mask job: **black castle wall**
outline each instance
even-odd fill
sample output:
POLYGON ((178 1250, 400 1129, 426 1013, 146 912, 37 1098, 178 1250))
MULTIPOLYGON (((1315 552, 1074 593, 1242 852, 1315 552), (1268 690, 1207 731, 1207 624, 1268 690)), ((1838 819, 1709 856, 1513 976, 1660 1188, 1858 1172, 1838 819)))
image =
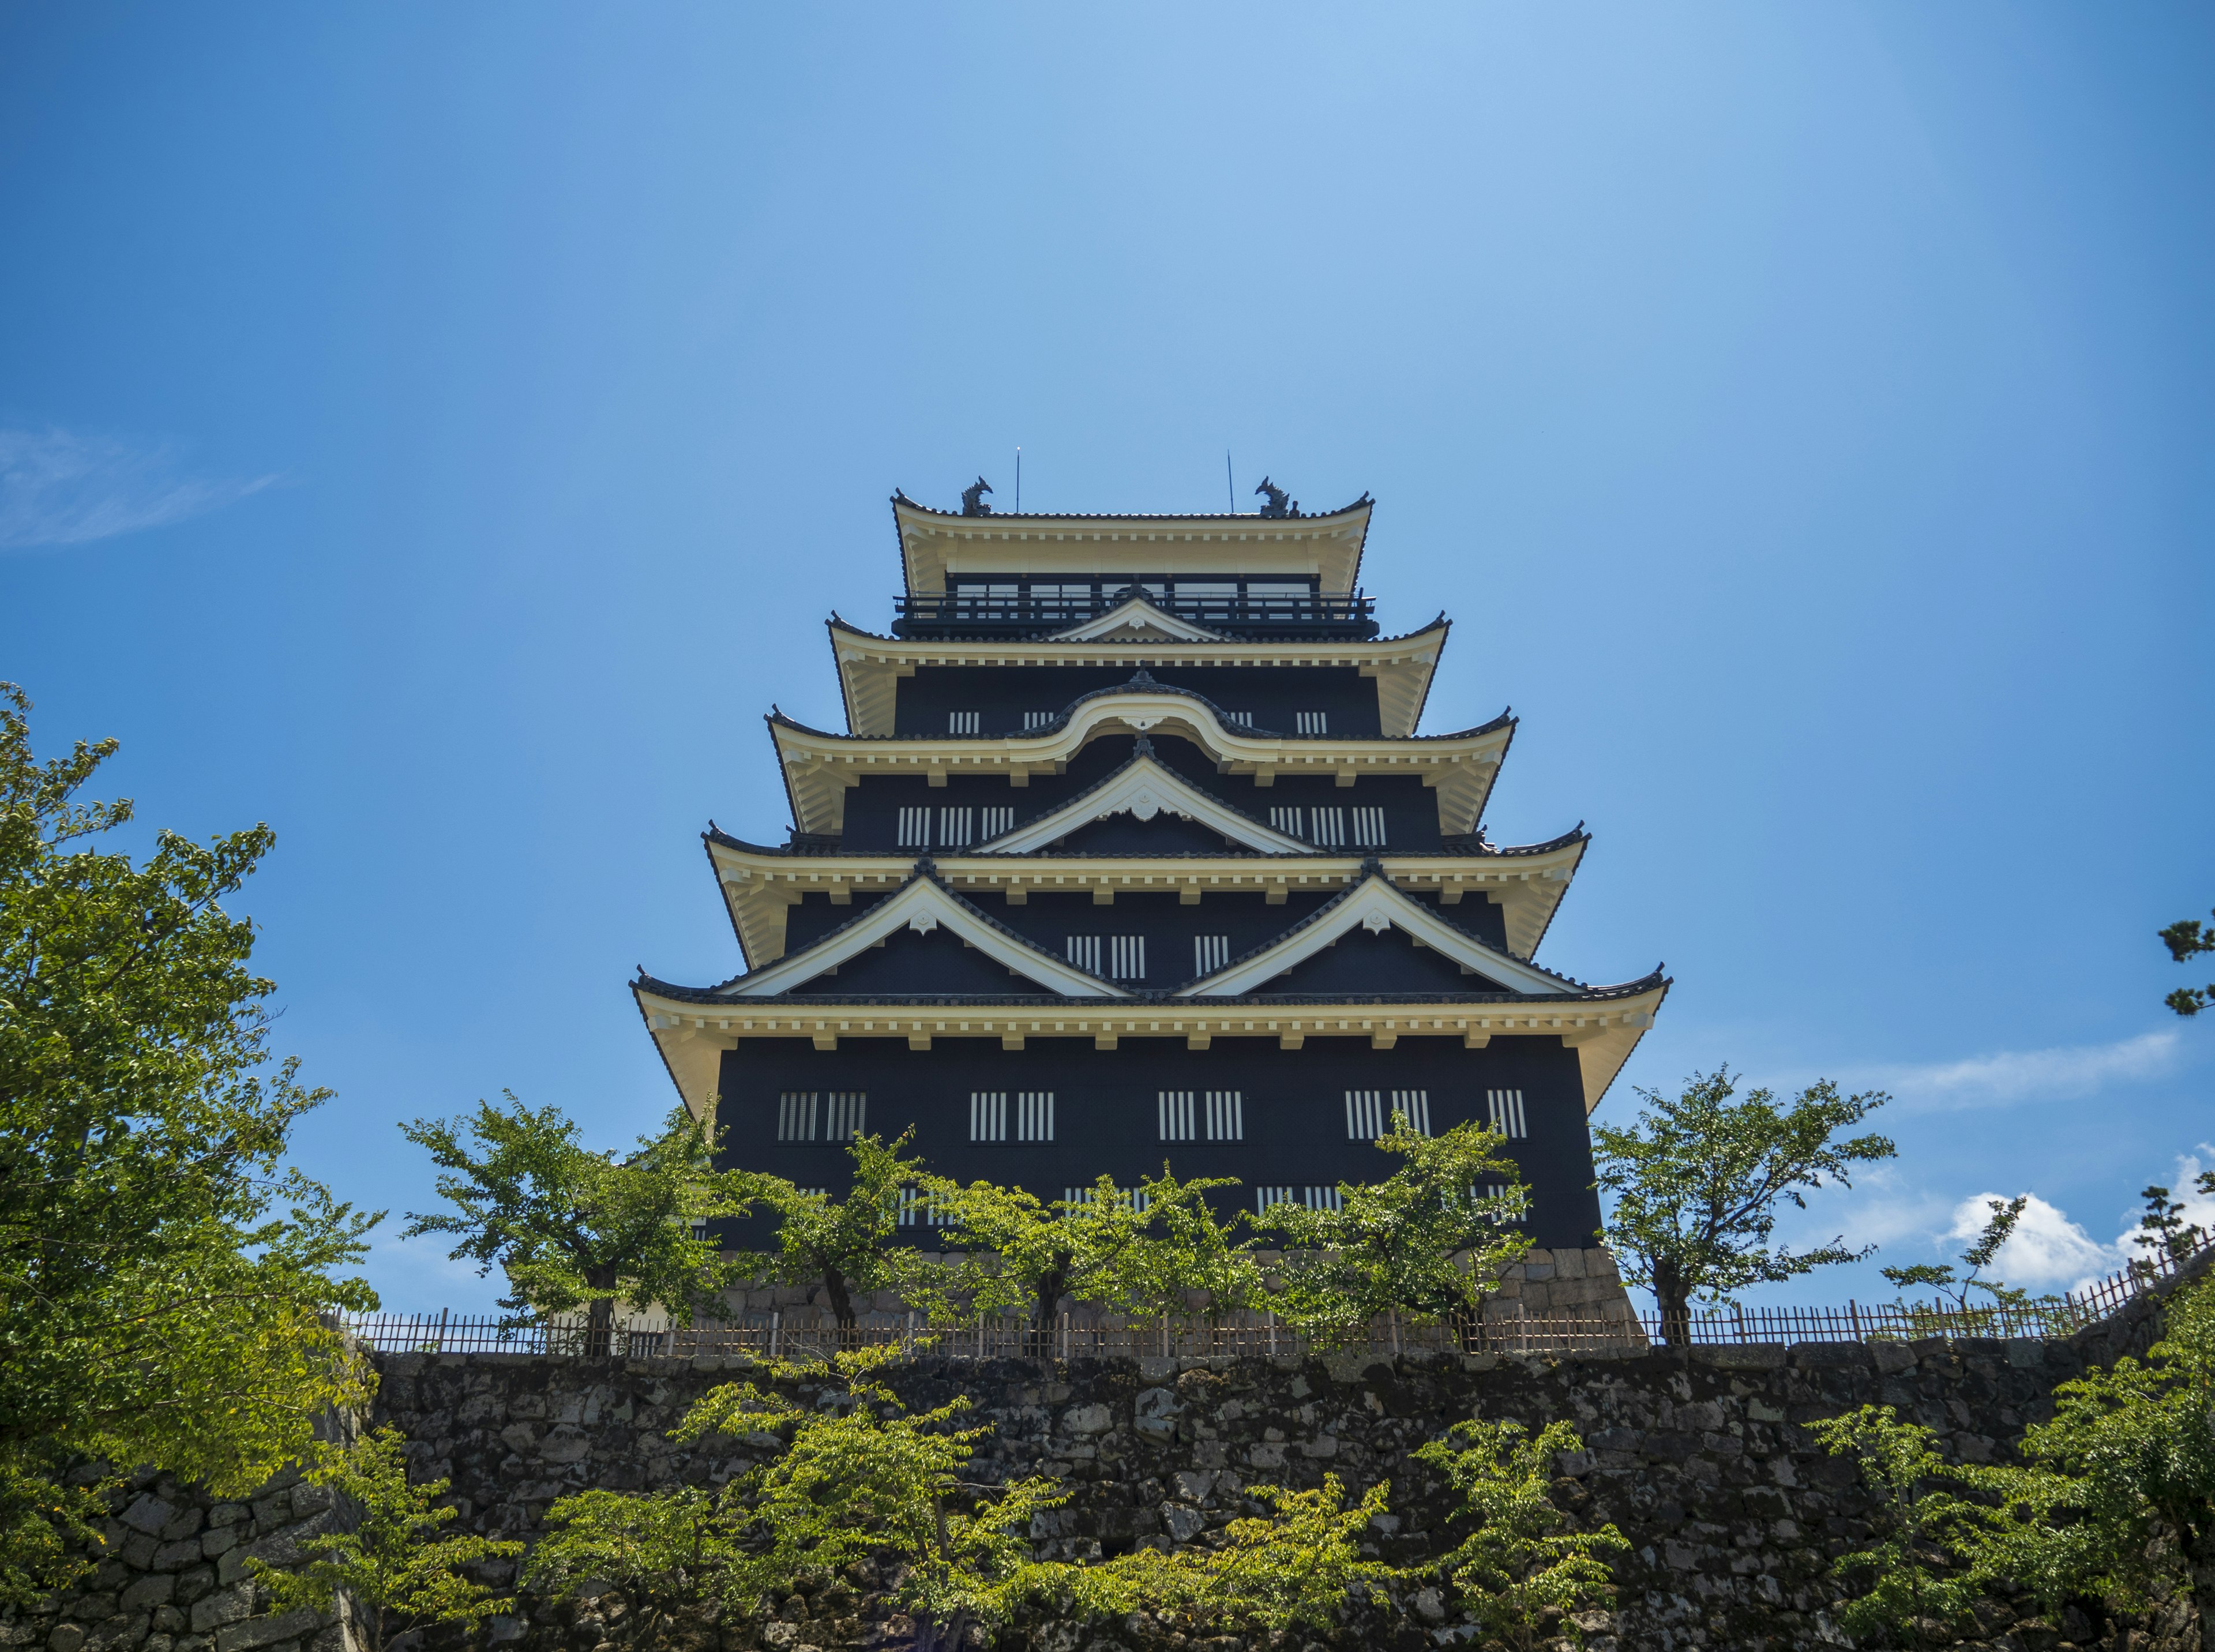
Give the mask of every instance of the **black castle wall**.
MULTIPOLYGON (((980 734, 1021 734, 1026 713, 1059 713, 1081 694, 1127 685, 1133 673, 1129 666, 925 666, 898 685, 894 733, 900 735, 947 735, 949 713, 977 711, 980 734)), ((1375 679, 1362 677, 1358 667, 1247 666, 1236 667, 1163 665, 1147 668, 1157 685, 1200 694, 1231 713, 1249 713, 1256 728, 1292 734, 1298 711, 1326 711, 1332 737, 1378 738, 1382 732, 1375 679)))
MULTIPOLYGON (((803 1186, 844 1187, 849 1159, 838 1144, 776 1141, 780 1091, 864 1091, 868 1096, 868 1128, 888 1139, 913 1126, 914 1148, 937 1174, 1022 1187, 1046 1200, 1105 1173, 1128 1187, 1169 1162, 1178 1177, 1237 1176, 1244 1185, 1221 1195, 1221 1207, 1251 1208, 1258 1186, 1322 1187, 1388 1176, 1400 1161, 1347 1135, 1347 1090, 1426 1089, 1433 1133, 1485 1115, 1487 1089, 1522 1090, 1530 1135, 1507 1145, 1534 1197, 1527 1229, 1536 1244, 1550 1249, 1589 1246, 1599 1223, 1577 1054, 1553 1037, 1514 1036, 1474 1051, 1451 1039, 1404 1039, 1390 1051, 1373 1050, 1365 1038, 1310 1038, 1299 1051, 1281 1050, 1274 1038, 1217 1039, 1208 1050, 1188 1050, 1180 1039, 1132 1039, 1103 1052, 1084 1039, 1038 1038, 1011 1052, 994 1040, 936 1037, 930 1051, 911 1051, 901 1040, 853 1038, 826 1052, 806 1040, 756 1039, 723 1056, 720 1112, 729 1164, 773 1171, 803 1186), (1239 1090, 1243 1096, 1245 1140, 1163 1142, 1159 1139, 1157 1096, 1162 1090, 1239 1090), (1055 1093, 1057 1139, 1047 1144, 970 1142, 970 1094, 975 1090, 1055 1093)), ((730 1230, 733 1242, 751 1243, 741 1224, 730 1230)))

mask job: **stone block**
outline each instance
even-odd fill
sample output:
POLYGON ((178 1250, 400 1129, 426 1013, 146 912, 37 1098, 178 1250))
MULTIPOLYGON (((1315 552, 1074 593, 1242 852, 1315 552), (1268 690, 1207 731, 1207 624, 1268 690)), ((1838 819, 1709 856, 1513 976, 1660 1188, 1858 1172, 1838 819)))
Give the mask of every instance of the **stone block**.
POLYGON ((170 1604, 175 1596, 177 1579, 174 1575, 156 1573, 142 1578, 126 1589, 120 1597, 120 1607, 125 1613, 133 1613, 170 1604))
POLYGON ((199 1540, 200 1552, 205 1558, 215 1559, 234 1548, 240 1540, 240 1528, 234 1526, 213 1527, 202 1534, 199 1540))
POLYGON ((248 1619, 224 1626, 216 1632, 216 1652, 246 1652, 307 1634, 316 1628, 320 1620, 317 1612, 304 1608, 279 1616, 248 1619))
POLYGON ((181 1541, 162 1545, 154 1553, 151 1569, 160 1572, 175 1572, 196 1563, 202 1558, 201 1539, 196 1537, 181 1541))
POLYGON ((158 1535, 164 1543, 179 1541, 196 1536, 206 1524, 206 1511, 197 1507, 191 1507, 184 1509, 164 1527, 158 1535))
POLYGON ((1553 1252, 1554 1264, 1558 1277, 1564 1279, 1582 1280, 1586 1276, 1586 1257, 1588 1253, 1581 1250, 1557 1249, 1553 1252))
POLYGON ((46 1643, 49 1652, 80 1652, 86 1643, 87 1632, 83 1627, 73 1622, 64 1622, 56 1624, 48 1635, 46 1643))
POLYGON ((122 1524, 151 1538, 158 1538, 164 1527, 176 1517, 177 1510, 169 1503, 149 1492, 137 1498, 120 1517, 122 1524))
POLYGON ((209 1633, 224 1625, 244 1620, 252 1614, 252 1590, 251 1586, 236 1586, 220 1590, 193 1605, 191 1615, 191 1626, 195 1633, 209 1633))
POLYGON ((1790 1364, 1801 1369, 1874 1369, 1875 1361, 1868 1346, 1858 1342, 1803 1342, 1792 1345, 1790 1351, 1790 1364))
POLYGON ((1063 1415, 1061 1421, 1063 1428, 1068 1432, 1082 1435, 1096 1435, 1107 1433, 1113 1425, 1114 1420, 1110 1408, 1102 1403, 1094 1403, 1072 1408, 1063 1415))

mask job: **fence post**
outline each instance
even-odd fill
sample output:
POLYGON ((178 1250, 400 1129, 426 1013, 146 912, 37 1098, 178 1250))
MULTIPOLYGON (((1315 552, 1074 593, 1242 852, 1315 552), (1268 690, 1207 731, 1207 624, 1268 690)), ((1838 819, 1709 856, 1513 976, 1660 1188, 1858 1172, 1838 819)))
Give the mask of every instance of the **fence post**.
POLYGON ((1856 1342, 1864 1340, 1861 1317, 1859 1314, 1857 1301, 1850 1299, 1849 1308, 1856 1342))
POLYGON ((769 1343, 769 1353, 771 1361, 779 1358, 781 1313, 772 1310, 769 1343))
POLYGON ((1734 1319, 1734 1334, 1738 1342, 1743 1344, 1746 1340, 1744 1313, 1742 1304, 1733 1300, 1732 1304, 1734 1319))
POLYGON ((1267 1311, 1265 1315, 1267 1321, 1268 1353, 1273 1359, 1277 1355, 1277 1323, 1273 1311, 1267 1311))

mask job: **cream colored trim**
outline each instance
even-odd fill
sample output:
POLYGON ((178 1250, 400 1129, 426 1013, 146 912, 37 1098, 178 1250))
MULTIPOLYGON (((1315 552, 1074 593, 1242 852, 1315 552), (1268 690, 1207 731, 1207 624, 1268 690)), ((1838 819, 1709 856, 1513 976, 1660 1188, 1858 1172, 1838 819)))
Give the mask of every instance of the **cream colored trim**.
POLYGON ((635 995, 687 1104, 698 1116, 716 1092, 721 1054, 756 1040, 807 1038, 826 1049, 848 1038, 905 1039, 917 1048, 937 1038, 1091 1039, 1095 1047, 1112 1047, 1122 1039, 1275 1037, 1284 1047, 1297 1047, 1308 1037, 1455 1038, 1474 1049, 1497 1037, 1559 1037, 1578 1051, 1587 1113, 1597 1104, 1654 1017, 1666 991, 1660 986, 1630 997, 1606 1001, 1477 1004, 1304 1004, 1296 1006, 1257 1005, 1247 1000, 1058 1000, 1042 1004, 930 1005, 762 1004, 704 1004, 669 998, 642 988, 635 995))
POLYGON ((1162 610, 1143 597, 1135 597, 1070 629, 1051 634, 1046 642, 1227 642, 1230 639, 1162 610))
MULTIPOLYGON (((1020 905, 1034 890, 1101 894, 1174 891, 1195 902, 1212 894, 1264 892, 1275 902, 1292 894, 1335 893, 1359 879, 1364 862, 1359 856, 1308 854, 1293 862, 1229 854, 1171 858, 1057 857, 1014 862, 995 857, 942 855, 936 861, 942 880, 966 894, 1000 894, 1020 905)), ((827 894, 834 905, 849 905, 856 893, 873 894, 896 887, 911 875, 912 859, 890 855, 795 856, 744 849, 710 840, 709 851, 751 967, 763 968, 784 954, 786 912, 808 892, 827 894)), ((1541 855, 1500 857, 1385 855, 1385 874, 1402 890, 1435 892, 1450 906, 1470 898, 1502 906, 1508 949, 1517 957, 1531 957, 1580 863, 1586 844, 1580 840, 1541 855)))
POLYGON ((1375 641, 1170 642, 1114 639, 1084 642, 1071 639, 983 642, 880 639, 833 627, 831 631, 850 733, 864 738, 887 738, 894 734, 897 684, 921 666, 1183 666, 1266 667, 1281 666, 1353 666, 1377 681, 1382 732, 1390 739, 1412 736, 1446 638, 1446 627, 1439 624, 1408 637, 1375 641))
POLYGON ((1150 757, 1141 756, 1101 788, 976 846, 979 853, 1024 853, 1047 846, 1084 824, 1127 812, 1144 822, 1163 811, 1197 821, 1249 848, 1272 853, 1307 853, 1311 847, 1302 840, 1262 826, 1200 789, 1150 757))
POLYGON ((1293 518, 1049 518, 999 515, 971 518, 943 515, 894 501, 907 590, 913 596, 944 593, 949 574, 1141 575, 1146 574, 1302 574, 1317 578, 1324 595, 1349 595, 1358 574, 1372 505, 1367 501, 1330 514, 1293 518))
POLYGON ((1175 992, 1177 998, 1231 997, 1255 991, 1359 927, 1374 931, 1396 928, 1460 966, 1494 981, 1501 989, 1529 994, 1568 995, 1576 990, 1555 977, 1482 944, 1441 918, 1436 912, 1408 898, 1384 877, 1370 877, 1328 912, 1261 950, 1175 992))
POLYGON ((819 735, 775 721, 770 725, 803 832, 833 835, 843 831, 844 795, 867 771, 923 775, 941 787, 952 773, 1004 776, 1019 787, 1034 772, 1059 772, 1080 749, 1103 733, 1163 731, 1193 739, 1227 773, 1248 775, 1266 788, 1279 775, 1333 776, 1344 786, 1362 776, 1416 775, 1437 791, 1440 831, 1452 836, 1474 831, 1512 731, 1511 724, 1455 739, 1338 740, 1255 734, 1222 722, 1206 704, 1185 694, 1125 689, 1084 701, 1063 727, 1043 734, 877 740, 819 735))

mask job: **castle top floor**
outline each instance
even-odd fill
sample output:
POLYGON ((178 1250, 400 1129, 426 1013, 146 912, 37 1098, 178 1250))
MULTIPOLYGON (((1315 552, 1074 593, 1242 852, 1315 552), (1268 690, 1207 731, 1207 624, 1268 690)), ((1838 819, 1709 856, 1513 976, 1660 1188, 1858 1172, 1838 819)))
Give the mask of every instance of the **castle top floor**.
POLYGON ((957 513, 930 509, 897 494, 892 501, 900 540, 905 586, 893 629, 897 635, 1033 636, 1101 614, 1135 594, 1169 613, 1230 635, 1375 636, 1371 602, 1356 587, 1372 504, 1368 498, 1323 514, 1154 515, 1073 515, 957 513))

